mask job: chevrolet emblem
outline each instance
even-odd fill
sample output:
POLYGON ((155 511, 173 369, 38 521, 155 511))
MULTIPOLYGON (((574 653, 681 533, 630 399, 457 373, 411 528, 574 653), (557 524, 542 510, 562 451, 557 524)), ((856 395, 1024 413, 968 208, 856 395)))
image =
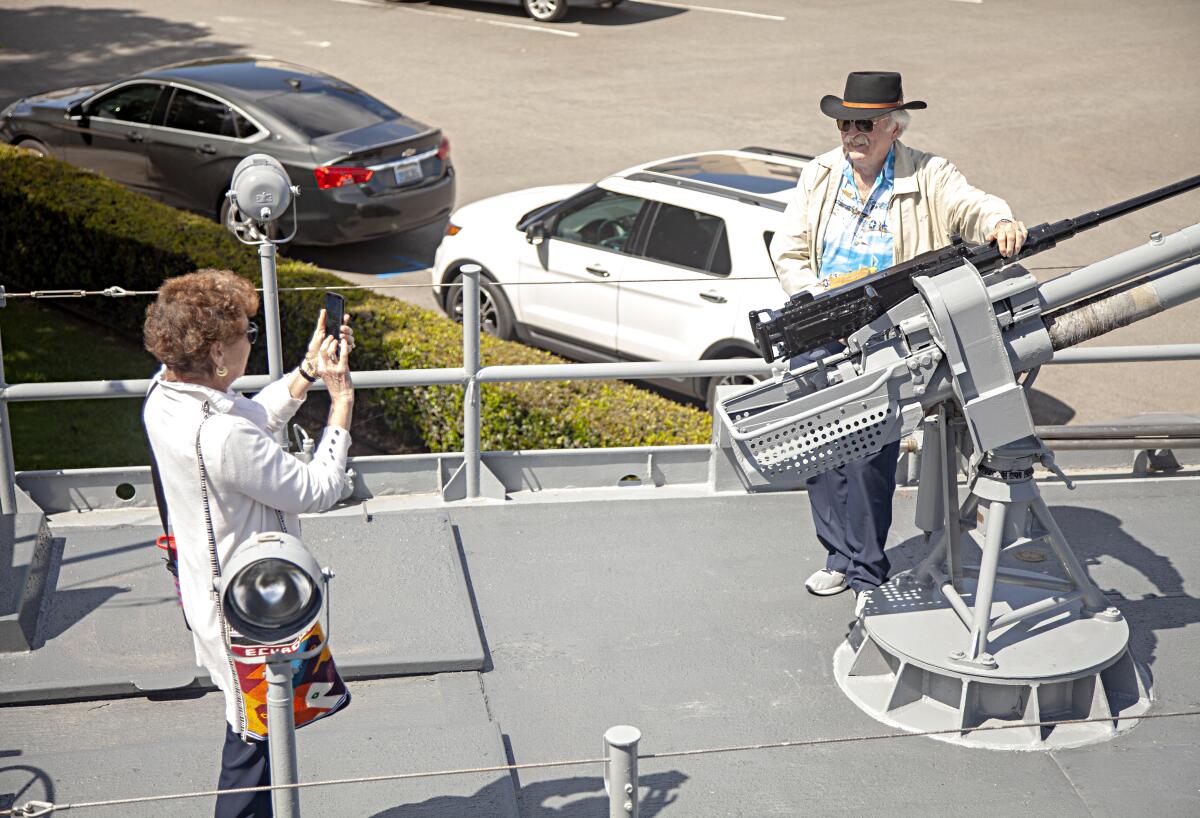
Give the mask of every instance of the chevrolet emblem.
POLYGON ((406 158, 411 156, 416 153, 416 148, 407 148, 402 152, 402 157, 406 158))

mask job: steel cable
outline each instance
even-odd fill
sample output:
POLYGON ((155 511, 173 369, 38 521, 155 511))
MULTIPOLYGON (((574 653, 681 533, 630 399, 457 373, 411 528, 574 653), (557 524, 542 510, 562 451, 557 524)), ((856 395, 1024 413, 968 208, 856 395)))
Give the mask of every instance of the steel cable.
MULTIPOLYGON (((490 284, 502 288, 536 286, 604 286, 658 283, 672 284, 759 281, 775 281, 777 276, 758 276, 685 278, 619 279, 606 280, 499 282, 489 280, 490 284)), ((69 289, 39 290, 20 292, 6 292, 0 287, 0 299, 38 299, 79 298, 101 296, 113 298, 157 295, 159 290, 128 290, 119 286, 111 286, 102 290, 69 289)), ((319 286, 278 287, 278 292, 312 292, 368 290, 451 288, 465 286, 465 280, 441 283, 355 284, 319 286)), ((1077 265, 1073 266, 1039 267, 1026 267, 1030 270, 1078 269, 1077 265)))
MULTIPOLYGON (((71 809, 118 806, 230 794, 256 793, 281 789, 298 789, 496 772, 502 772, 607 763, 607 758, 600 757, 408 773, 398 773, 304 782, 294 784, 201 791, 73 803, 55 804, 48 802, 32 801, 22 806, 0 810, 0 818, 33 818, 71 809)), ((1141 715, 1124 719, 1119 716, 1027 722, 911 732, 894 732, 842 737, 796 740, 639 754, 637 760, 650 760, 760 750, 831 745, 892 739, 965 734, 990 731, 1035 728, 1200 716, 1200 709, 1141 715)))

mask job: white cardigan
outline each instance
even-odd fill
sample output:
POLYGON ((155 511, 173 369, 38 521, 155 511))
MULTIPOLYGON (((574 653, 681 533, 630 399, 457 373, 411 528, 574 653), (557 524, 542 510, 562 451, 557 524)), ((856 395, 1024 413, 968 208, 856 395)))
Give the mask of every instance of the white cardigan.
POLYGON ((350 433, 337 427, 326 427, 310 463, 303 463, 276 443, 273 434, 284 429, 303 401, 291 397, 284 379, 274 382, 251 399, 201 386, 163 380, 161 370, 144 410, 144 422, 158 465, 178 553, 180 587, 184 610, 194 638, 197 662, 208 670, 215 684, 225 693, 227 720, 236 731, 241 729, 241 708, 212 588, 212 574, 196 447, 205 402, 211 414, 203 429, 201 444, 208 478, 209 503, 220 565, 224 566, 239 545, 259 533, 280 530, 276 510, 282 512, 288 532, 299 536, 299 513, 327 510, 338 501, 346 484, 346 464, 350 433))

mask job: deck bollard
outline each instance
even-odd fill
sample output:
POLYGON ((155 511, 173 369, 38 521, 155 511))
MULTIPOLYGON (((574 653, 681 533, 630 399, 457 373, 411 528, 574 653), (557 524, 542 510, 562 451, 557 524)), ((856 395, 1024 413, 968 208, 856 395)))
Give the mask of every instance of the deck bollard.
POLYGON ((480 382, 476 379, 480 366, 480 276, 482 268, 477 264, 465 264, 460 269, 463 281, 463 365, 468 377, 464 395, 464 418, 463 449, 466 472, 466 498, 472 500, 480 497, 480 382))
POLYGON ((608 729, 604 735, 607 759, 604 776, 605 789, 609 797, 609 818, 637 818, 639 813, 638 798, 638 772, 637 768, 638 746, 641 736, 640 729, 627 725, 618 725, 608 729))

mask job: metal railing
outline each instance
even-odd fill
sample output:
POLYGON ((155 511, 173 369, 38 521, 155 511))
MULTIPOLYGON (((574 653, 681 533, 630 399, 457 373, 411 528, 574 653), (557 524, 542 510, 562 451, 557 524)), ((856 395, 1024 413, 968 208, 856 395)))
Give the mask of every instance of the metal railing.
MULTIPOLYGON (((701 361, 691 361, 482 366, 480 359, 480 322, 479 307, 481 270, 476 264, 462 267, 464 292, 463 329, 463 366, 431 369, 355 371, 353 378, 357 389, 409 387, 427 385, 456 385, 464 387, 463 464, 467 501, 480 498, 481 449, 480 386, 485 383, 619 379, 627 380, 745 375, 768 378, 773 372, 772 366, 759 359, 743 358, 701 361)), ((0 338, 0 513, 14 513, 16 484, 8 404, 14 402, 144 397, 151 379, 107 380, 11 384, 4 380, 3 347, 0 338)), ((1057 352, 1051 364, 1071 364, 1200 360, 1200 343, 1152 346, 1092 347, 1057 352)), ((231 387, 238 391, 258 391, 273 379, 269 374, 239 378, 231 387)), ((278 332, 268 334, 268 358, 278 362, 281 352, 278 332)), ((279 320, 277 302, 267 298, 264 302, 268 325, 279 320)), ((319 381, 313 388, 323 388, 319 381)))

